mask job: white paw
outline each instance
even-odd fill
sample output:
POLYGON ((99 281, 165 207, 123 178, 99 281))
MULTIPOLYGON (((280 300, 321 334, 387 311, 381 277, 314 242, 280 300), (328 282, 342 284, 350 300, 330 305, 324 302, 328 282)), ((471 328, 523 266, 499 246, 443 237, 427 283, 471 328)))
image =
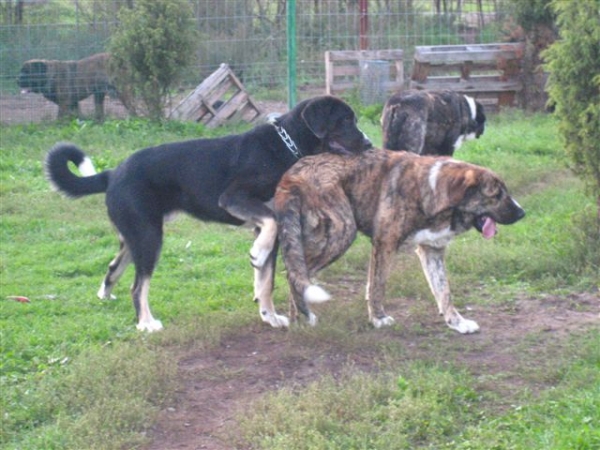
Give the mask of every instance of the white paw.
POLYGON ((318 319, 316 315, 310 311, 308 319, 308 324, 313 327, 317 325, 318 319))
POLYGON ((262 247, 255 242, 250 251, 250 257, 252 266, 258 269, 263 267, 269 256, 271 250, 267 248, 262 247))
POLYGON ((116 298, 117 297, 111 294, 107 295, 106 288, 105 284, 103 282, 100 288, 97 293, 98 298, 102 300, 108 299, 115 300, 116 298))
POLYGON ((375 328, 380 328, 386 326, 390 326, 394 324, 395 320, 390 316, 386 316, 380 319, 376 318, 372 318, 372 323, 375 328))
POLYGON ((461 317, 457 323, 450 323, 448 324, 450 328, 455 330, 462 334, 469 334, 477 332, 480 328, 478 324, 474 320, 465 319, 461 317))
POLYGON ((151 332, 159 331, 163 329, 163 326, 160 320, 152 319, 151 320, 141 321, 137 324, 136 328, 140 331, 144 331, 151 332))
POLYGON ((285 328, 289 327, 289 320, 286 316, 275 314, 277 313, 264 311, 260 315, 262 320, 270 325, 275 328, 285 328))
POLYGON ((330 294, 320 287, 316 285, 309 285, 305 290, 303 294, 304 300, 309 303, 321 303, 330 300, 331 298, 330 294))

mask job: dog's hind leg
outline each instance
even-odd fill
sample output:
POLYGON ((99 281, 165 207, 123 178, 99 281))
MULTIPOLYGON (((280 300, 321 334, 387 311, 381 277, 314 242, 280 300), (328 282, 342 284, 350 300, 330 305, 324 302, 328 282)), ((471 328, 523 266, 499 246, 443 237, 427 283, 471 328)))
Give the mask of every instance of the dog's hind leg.
POLYGON ((142 198, 138 197, 133 205, 128 196, 111 196, 107 196, 108 211, 112 221, 119 232, 123 243, 122 250, 115 260, 115 268, 114 275, 122 274, 127 262, 132 260, 135 266, 135 277, 131 292, 132 299, 138 320, 137 329, 152 332, 163 328, 161 322, 153 317, 150 310, 148 296, 151 277, 159 259, 162 245, 163 233, 163 215, 149 207, 155 199, 149 196, 142 198))
POLYGON ((117 255, 110 263, 108 267, 108 270, 97 294, 100 299, 115 299, 116 297, 110 293, 124 272, 127 267, 132 261, 131 254, 121 235, 119 237, 120 245, 120 249, 117 255))
POLYGON ((447 278, 444 260, 445 248, 436 248, 424 245, 418 245, 416 252, 419 257, 425 275, 431 290, 436 300, 440 314, 443 316, 448 326, 453 329, 463 334, 473 333, 479 330, 478 324, 474 321, 462 317, 452 304, 449 283, 447 278))
POLYGON ((277 314, 273 302, 274 278, 276 264, 276 260, 278 248, 276 241, 274 246, 265 263, 260 267, 254 267, 254 288, 255 300, 259 305, 259 313, 263 321, 276 328, 289 326, 289 321, 287 317, 277 314))
POLYGON ((134 285, 132 287, 131 292, 138 319, 138 323, 136 326, 137 330, 152 332, 161 330, 163 327, 161 322, 153 317, 149 307, 148 297, 150 281, 150 276, 139 276, 136 274, 134 285))
POLYGON ((104 120, 104 108, 105 92, 95 92, 94 95, 95 116, 95 120, 100 122, 104 120))

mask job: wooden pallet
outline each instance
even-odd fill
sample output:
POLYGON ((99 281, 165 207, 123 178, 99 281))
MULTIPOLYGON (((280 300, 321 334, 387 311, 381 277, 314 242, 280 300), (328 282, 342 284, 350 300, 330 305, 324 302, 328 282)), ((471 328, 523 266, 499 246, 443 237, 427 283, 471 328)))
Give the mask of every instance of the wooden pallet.
POLYGON ((401 90, 403 86, 404 77, 403 62, 403 50, 399 49, 393 50, 384 50, 334 51, 325 51, 325 58, 326 80, 326 93, 330 95, 334 95, 342 93, 350 89, 355 89, 360 86, 361 68, 360 66, 362 61, 386 61, 389 65, 389 81, 385 82, 382 87, 384 91, 388 94, 401 90))
POLYGON ((424 89, 431 90, 452 89, 472 96, 485 105, 493 107, 515 106, 515 97, 522 89, 522 84, 520 80, 520 66, 524 50, 522 44, 494 44, 431 46, 419 46, 415 48, 414 62, 410 85, 411 89, 424 89))
POLYGON ((235 120, 253 121, 261 115, 261 110, 246 91, 243 85, 227 64, 223 64, 208 77, 175 107, 170 115, 170 119, 200 122, 211 128, 218 126, 228 121, 235 120))

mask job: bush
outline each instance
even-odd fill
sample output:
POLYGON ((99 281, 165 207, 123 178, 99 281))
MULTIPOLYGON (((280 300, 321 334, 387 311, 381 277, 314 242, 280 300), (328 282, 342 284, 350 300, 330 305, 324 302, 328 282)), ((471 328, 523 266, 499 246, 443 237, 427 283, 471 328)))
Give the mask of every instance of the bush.
POLYGON ((547 63, 546 67, 550 71, 549 84, 549 94, 556 107, 556 115, 559 119, 559 129, 564 141, 566 150, 573 164, 573 168, 586 182, 592 193, 600 198, 600 19, 600 0, 581 0, 570 2, 554 0, 552 6, 557 14, 561 39, 555 43, 544 53, 547 63))
POLYGON ((109 50, 113 57, 112 68, 116 75, 117 86, 128 109, 135 114, 142 112, 155 120, 164 118, 164 109, 170 90, 180 79, 186 67, 190 65, 194 58, 195 29, 192 12, 186 0, 137 0, 133 8, 121 8, 119 15, 119 24, 109 43, 109 50), (138 107, 138 99, 142 104, 143 111, 138 107))

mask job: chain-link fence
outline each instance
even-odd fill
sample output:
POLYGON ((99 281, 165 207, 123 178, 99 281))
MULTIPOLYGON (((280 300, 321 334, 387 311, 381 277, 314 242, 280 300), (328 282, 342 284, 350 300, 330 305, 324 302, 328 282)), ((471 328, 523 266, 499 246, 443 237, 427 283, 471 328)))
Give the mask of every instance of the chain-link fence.
MULTIPOLYGON (((324 54, 327 50, 400 49, 404 51, 404 74, 409 77, 414 46, 498 42, 504 40, 503 31, 509 20, 507 0, 296 0, 296 78, 299 98, 326 92, 324 54)), ((57 108, 40 95, 29 94, 20 98, 16 78, 23 62, 29 59, 73 60, 105 51, 120 8, 128 7, 136 0, 4 0, 0 5, 0 112, 2 123, 11 122, 11 117, 31 115, 33 121, 42 106, 57 108)), ((286 0, 190 0, 199 36, 196 49, 196 62, 186 73, 180 90, 184 92, 196 86, 223 63, 227 63, 252 95, 259 98, 285 102, 287 98, 287 41, 286 0)))

